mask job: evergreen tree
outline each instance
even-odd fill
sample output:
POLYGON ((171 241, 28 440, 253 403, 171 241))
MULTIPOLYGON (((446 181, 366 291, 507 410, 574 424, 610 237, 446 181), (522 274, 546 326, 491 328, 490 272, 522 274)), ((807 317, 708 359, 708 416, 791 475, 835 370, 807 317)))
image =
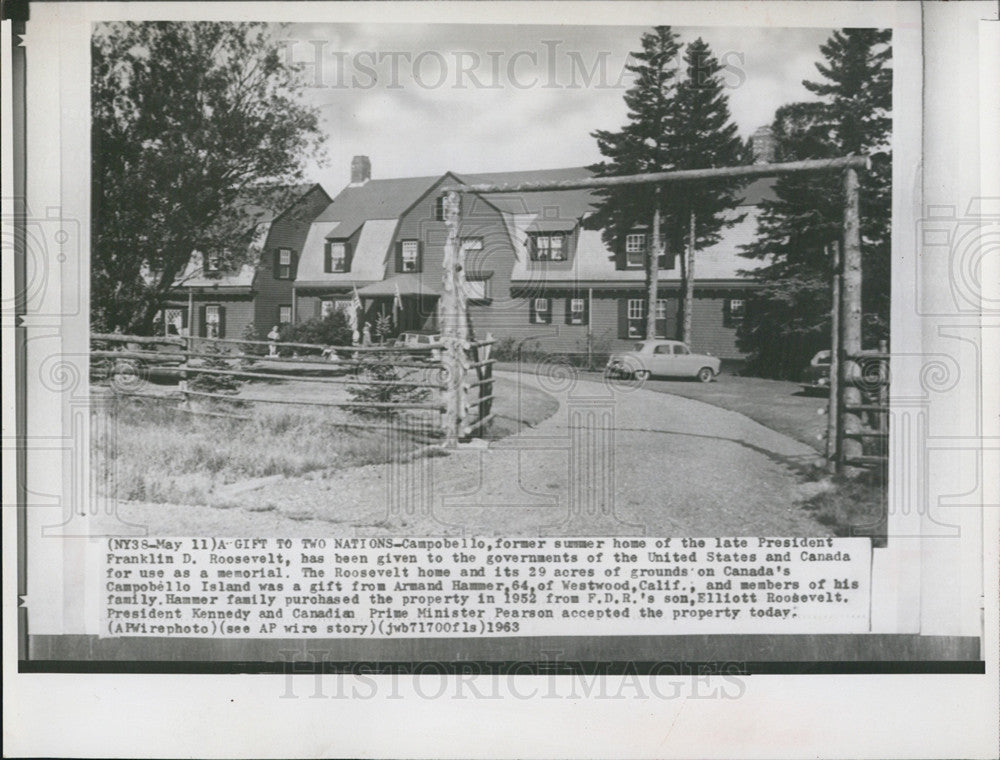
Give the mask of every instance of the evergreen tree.
MULTIPOLYGON (((670 146, 675 125, 674 108, 678 72, 677 59, 680 48, 677 34, 668 26, 656 26, 652 32, 643 34, 641 40, 642 50, 631 54, 635 62, 626 66, 635 77, 635 83, 625 92, 624 99, 628 109, 628 123, 618 132, 598 130, 593 133, 601 153, 607 160, 590 167, 598 176, 616 176, 672 169, 670 146)), ((603 202, 588 220, 588 227, 601 230, 604 243, 613 250, 623 252, 625 236, 641 225, 650 228, 657 205, 662 219, 670 207, 668 197, 651 186, 618 187, 598 190, 603 202)), ((659 251, 654 250, 651 234, 647 239, 646 264, 647 286, 650 293, 647 337, 654 338, 655 299, 659 251)), ((650 230, 657 236, 661 230, 650 230)))
MULTIPOLYGON (((678 169, 714 168, 738 165, 746 162, 747 154, 730 114, 728 99, 721 76, 722 68, 706 43, 700 37, 687 46, 684 55, 686 75, 678 86, 674 101, 675 130, 671 142, 672 165, 678 169)), ((671 198, 672 213, 667 235, 668 250, 685 252, 681 259, 682 290, 681 311, 681 339, 690 345, 696 250, 719 242, 721 229, 734 225, 743 217, 730 213, 738 206, 744 181, 713 181, 677 187, 671 198)))
MULTIPOLYGON (((871 170, 861 174, 862 300, 865 344, 888 337, 890 285, 891 183, 891 30, 845 29, 836 31, 820 49, 826 61, 816 64, 822 80, 803 84, 821 98, 820 102, 790 104, 779 109, 772 126, 778 161, 790 161, 853 154, 871 155, 871 170)), ((774 183, 775 199, 763 202, 755 241, 744 248, 743 256, 768 260, 768 265, 754 272, 762 288, 750 295, 739 333, 740 348, 749 354, 751 372, 779 377, 795 377, 815 351, 830 347, 830 246, 841 242, 844 199, 841 174, 826 173, 783 176, 774 183)))
MULTIPOLYGON (((635 84, 625 94, 629 121, 619 132, 594 131, 599 150, 608 160, 591 167, 599 176, 728 166, 745 163, 746 152, 731 118, 719 62, 701 37, 686 47, 680 68, 678 36, 668 26, 661 26, 642 36, 642 51, 631 54, 637 62, 627 68, 636 75, 635 84)), ((659 261, 664 252, 678 253, 689 248, 692 213, 695 219, 694 248, 680 258, 686 294, 681 310, 682 338, 690 342, 690 305, 693 300, 693 250, 718 242, 720 230, 739 220, 729 213, 739 202, 740 181, 676 185, 648 186, 601 189, 602 204, 588 220, 588 226, 601 229, 605 244, 614 251, 623 251, 625 236, 637 228, 650 229, 656 209, 659 213, 661 245, 657 251, 648 238, 646 263, 648 292, 647 337, 655 337, 654 308, 659 261)))

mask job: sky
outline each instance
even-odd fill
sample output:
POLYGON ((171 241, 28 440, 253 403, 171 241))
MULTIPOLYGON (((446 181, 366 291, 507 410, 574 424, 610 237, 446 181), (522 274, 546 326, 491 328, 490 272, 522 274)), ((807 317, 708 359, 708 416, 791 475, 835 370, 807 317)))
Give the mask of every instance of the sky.
MULTIPOLYGON (((640 37, 648 28, 634 27, 386 24, 291 24, 273 28, 289 59, 303 64, 304 98, 321 112, 321 127, 328 136, 326 166, 310 160, 306 179, 319 181, 333 195, 349 182, 352 155, 369 155, 373 178, 438 175, 450 170, 460 174, 583 166, 601 159, 591 132, 596 129, 618 129, 627 121, 623 92, 632 84, 632 75, 624 68, 630 51, 641 50, 640 37)), ((723 74, 733 119, 744 138, 772 120, 776 108, 786 103, 815 99, 802 84, 802 79, 818 80, 819 48, 833 30, 807 28, 675 27, 683 44, 702 36, 725 68, 723 74)))

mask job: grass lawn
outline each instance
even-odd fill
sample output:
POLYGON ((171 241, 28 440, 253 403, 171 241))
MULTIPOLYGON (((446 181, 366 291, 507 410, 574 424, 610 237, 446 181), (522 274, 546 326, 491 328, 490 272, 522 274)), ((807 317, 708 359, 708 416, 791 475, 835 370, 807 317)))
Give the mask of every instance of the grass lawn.
MULTIPOLYGON (((235 490, 260 478, 302 476, 309 473, 379 463, 410 454, 434 441, 440 414, 432 410, 412 410, 391 421, 362 417, 342 409, 301 404, 311 400, 350 400, 345 386, 297 381, 247 381, 231 401, 200 400, 192 403, 195 409, 233 415, 237 418, 191 414, 178 409, 175 384, 151 384, 143 390, 159 398, 120 397, 115 412, 97 406, 91 415, 112 415, 109 425, 93 424, 93 447, 109 488, 122 500, 186 504, 209 504, 227 500, 235 490), (254 398, 270 398, 291 402, 286 404, 245 403, 254 398)), ((499 378, 495 382, 495 418, 483 435, 490 440, 513 434, 527 425, 534 425, 558 411, 558 402, 546 393, 499 378)))

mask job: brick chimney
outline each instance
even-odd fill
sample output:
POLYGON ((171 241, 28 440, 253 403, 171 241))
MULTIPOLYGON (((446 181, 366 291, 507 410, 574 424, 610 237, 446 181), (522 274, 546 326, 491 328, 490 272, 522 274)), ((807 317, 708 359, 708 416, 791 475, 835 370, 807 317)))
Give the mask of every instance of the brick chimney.
POLYGON ((360 155, 352 157, 351 168, 351 185, 363 185, 371 179, 371 163, 368 156, 360 155))
POLYGON ((752 136, 754 159, 754 164, 762 164, 773 163, 775 160, 775 141, 770 126, 765 125, 757 129, 752 136))

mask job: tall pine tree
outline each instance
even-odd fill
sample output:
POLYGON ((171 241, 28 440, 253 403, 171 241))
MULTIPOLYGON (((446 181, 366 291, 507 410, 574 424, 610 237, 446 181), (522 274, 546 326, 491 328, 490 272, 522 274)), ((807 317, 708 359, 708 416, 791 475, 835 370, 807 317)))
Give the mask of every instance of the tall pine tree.
MULTIPOLYGON (((637 81, 625 94, 629 122, 618 132, 600 131, 593 132, 605 161, 590 168, 601 176, 728 166, 744 163, 745 151, 731 117, 720 64, 700 37, 685 48, 682 62, 677 59, 682 47, 671 27, 661 26, 642 36, 642 51, 632 54, 638 63, 629 66, 637 81)), ((718 242, 720 230, 739 220, 729 212, 738 205, 740 182, 664 185, 657 189, 646 186, 600 190, 603 202, 587 223, 602 230, 605 244, 614 251, 623 252, 625 236, 637 229, 650 229, 657 211, 661 223, 646 240, 662 239, 661 246, 647 245, 646 268, 648 293, 647 338, 655 337, 655 306, 657 298, 657 275, 665 250, 671 255, 686 251, 680 260, 685 294, 681 310, 682 339, 690 343, 694 277, 694 250, 718 242), (692 242, 692 216, 695 221, 692 242)))
MULTIPOLYGON (((836 31, 820 49, 825 61, 816 65, 822 80, 803 84, 822 99, 817 102, 791 104, 778 110, 773 125, 777 161, 788 161, 851 154, 871 155, 871 169, 861 175, 862 297, 864 340, 867 347, 888 336, 890 281, 891 183, 891 30, 845 29, 836 31)), ((739 334, 740 348, 750 355, 750 370, 758 374, 794 378, 815 351, 830 347, 830 317, 831 245, 840 243, 843 208, 842 178, 837 174, 784 176, 775 183, 775 199, 763 202, 756 240, 742 251, 745 256, 769 261, 754 274, 762 288, 750 296, 739 334)))
MULTIPOLYGON (((671 165, 678 169, 696 169, 734 166, 745 162, 746 152, 730 114, 728 100, 721 74, 722 68, 705 41, 699 38, 688 45, 684 53, 685 77, 679 82, 674 101, 674 132, 671 143, 671 165)), ((695 276, 695 251, 718 242, 721 230, 734 224, 742 218, 731 213, 740 201, 740 190, 745 182, 714 182, 689 184, 677 188, 670 198, 672 211, 667 235, 669 250, 685 252, 681 259, 682 293, 681 306, 681 339, 690 345, 695 276)))
MULTIPOLYGON (((593 133, 602 155, 609 159, 590 167, 599 177, 662 171, 671 168, 671 142, 675 127, 674 108, 678 69, 677 58, 680 51, 677 34, 668 26, 659 26, 641 37, 642 50, 630 55, 636 62, 626 66, 636 80, 623 96, 628 109, 628 123, 618 132, 598 130, 593 133)), ((655 338, 655 317, 659 250, 654 250, 653 239, 659 239, 661 230, 653 228, 654 210, 658 208, 660 218, 665 218, 669 205, 667 195, 648 185, 599 190, 603 202, 588 220, 588 227, 602 230, 603 242, 624 261, 625 236, 638 227, 648 227, 645 265, 648 291, 647 338, 655 338)))

